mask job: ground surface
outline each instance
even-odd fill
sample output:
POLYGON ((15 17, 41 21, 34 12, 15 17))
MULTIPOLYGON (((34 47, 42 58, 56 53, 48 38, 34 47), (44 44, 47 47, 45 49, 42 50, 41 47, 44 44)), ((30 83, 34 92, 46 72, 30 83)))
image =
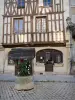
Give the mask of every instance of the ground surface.
MULTIPOLYGON (((64 81, 71 82, 75 82, 75 76, 69 75, 55 75, 49 74, 47 75, 33 75, 33 81, 57 81, 66 82, 64 81)), ((16 78, 17 77, 11 74, 0 74, 0 81, 15 81, 16 78)))
POLYGON ((14 90, 14 87, 15 83, 13 82, 4 82, 0 81, 0 100, 75 100, 75 83, 73 82, 35 82, 35 86, 33 90, 27 91, 18 91, 14 90))

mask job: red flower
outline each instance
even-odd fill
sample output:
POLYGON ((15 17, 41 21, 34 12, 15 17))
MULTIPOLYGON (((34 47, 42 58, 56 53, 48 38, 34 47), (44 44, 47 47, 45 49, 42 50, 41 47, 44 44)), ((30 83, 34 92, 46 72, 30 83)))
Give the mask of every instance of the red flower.
POLYGON ((20 61, 22 64, 24 61, 24 59, 21 58, 20 61))

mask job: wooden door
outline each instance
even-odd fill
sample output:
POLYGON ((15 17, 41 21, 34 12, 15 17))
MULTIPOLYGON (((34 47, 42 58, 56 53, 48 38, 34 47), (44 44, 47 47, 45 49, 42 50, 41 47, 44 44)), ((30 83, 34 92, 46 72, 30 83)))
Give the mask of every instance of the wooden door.
POLYGON ((46 62, 45 67, 45 71, 49 72, 53 72, 53 65, 51 61, 52 61, 51 53, 50 52, 46 52, 46 62))
POLYGON ((45 64, 45 71, 48 72, 53 72, 53 64, 51 63, 49 64, 45 64))

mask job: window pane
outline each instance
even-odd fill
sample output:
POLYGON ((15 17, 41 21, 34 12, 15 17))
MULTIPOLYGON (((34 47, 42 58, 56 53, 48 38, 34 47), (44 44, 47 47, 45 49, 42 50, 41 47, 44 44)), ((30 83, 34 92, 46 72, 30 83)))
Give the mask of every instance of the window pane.
POLYGON ((44 0, 44 6, 47 6, 47 4, 46 0, 44 0))
POLYGON ((44 6, 50 6, 51 2, 51 0, 44 0, 44 6))
POLYGON ((14 20, 14 32, 17 33, 18 31, 18 20, 14 20))
POLYGON ((42 32, 46 32, 46 19, 44 18, 42 18, 42 32))
POLYGON ((18 7, 25 7, 25 0, 18 0, 18 7))
POLYGON ((46 32, 46 18, 37 18, 37 19, 36 23, 37 21, 36 30, 38 32, 46 32))
POLYGON ((20 0, 18 0, 18 6, 20 6, 20 0))
POLYGON ((21 5, 23 8, 25 5, 25 4, 24 0, 22 0, 21 5))
POLYGON ((56 57, 56 61, 57 63, 61 63, 61 55, 57 55, 56 57))
POLYGON ((43 6, 43 0, 39 0, 39 6, 43 6))
POLYGON ((48 0, 48 5, 50 5, 51 4, 51 0, 48 0))
POLYGON ((23 32, 23 19, 15 19, 14 22, 14 32, 18 34, 24 33, 23 32))
POLYGON ((39 17, 37 20, 37 29, 36 27, 37 31, 37 32, 41 32, 41 19, 39 17))
POLYGON ((23 20, 19 20, 19 32, 22 33, 23 31, 23 20))

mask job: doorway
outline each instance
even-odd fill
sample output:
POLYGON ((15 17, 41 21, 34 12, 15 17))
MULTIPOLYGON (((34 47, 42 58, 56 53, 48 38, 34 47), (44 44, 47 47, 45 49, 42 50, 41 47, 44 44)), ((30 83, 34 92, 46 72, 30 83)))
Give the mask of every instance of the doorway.
POLYGON ((48 72, 53 72, 53 65, 52 61, 51 52, 47 52, 45 53, 46 55, 45 59, 46 57, 45 66, 45 71, 48 72))

